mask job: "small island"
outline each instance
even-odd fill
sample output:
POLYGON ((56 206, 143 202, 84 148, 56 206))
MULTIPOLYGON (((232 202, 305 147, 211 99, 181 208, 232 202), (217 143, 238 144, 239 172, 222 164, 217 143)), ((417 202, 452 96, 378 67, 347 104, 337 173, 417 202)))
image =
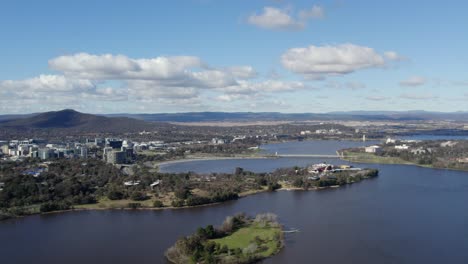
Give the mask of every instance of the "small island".
POLYGON ((170 247, 165 254, 168 260, 172 263, 178 264, 187 263, 234 263, 238 264, 247 263, 254 263, 274 255, 278 253, 284 244, 282 227, 277 220, 277 216, 271 213, 259 214, 254 217, 249 217, 242 213, 234 216, 227 217, 220 227, 213 227, 211 224, 204 228, 200 227, 194 234, 177 240, 174 246, 170 247))

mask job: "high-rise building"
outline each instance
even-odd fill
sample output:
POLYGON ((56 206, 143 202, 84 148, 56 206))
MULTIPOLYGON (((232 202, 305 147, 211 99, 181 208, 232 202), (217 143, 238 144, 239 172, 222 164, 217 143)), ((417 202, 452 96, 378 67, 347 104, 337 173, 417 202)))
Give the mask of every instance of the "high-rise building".
POLYGON ((126 152, 122 151, 111 151, 107 153, 107 162, 113 164, 121 164, 126 162, 126 152))
POLYGON ((48 159, 53 157, 53 151, 50 149, 46 148, 42 148, 38 150, 38 157, 44 160, 48 159))
POLYGON ((105 140, 102 138, 95 138, 95 145, 99 147, 104 147, 105 145, 105 140))
POLYGON ((114 149, 120 149, 122 147, 123 141, 119 139, 111 138, 107 138, 105 139, 106 145, 107 146, 112 147, 114 149))
POLYGON ((106 163, 107 161, 108 153, 112 151, 112 148, 110 147, 105 147, 103 150, 103 159, 106 163))
POLYGON ((87 147, 83 146, 81 147, 80 148, 80 157, 84 159, 87 159, 88 157, 88 151, 87 147))
POLYGON ((4 154, 8 155, 9 153, 9 149, 10 149, 9 145, 3 145, 2 147, 1 145, 1 150, 4 154))

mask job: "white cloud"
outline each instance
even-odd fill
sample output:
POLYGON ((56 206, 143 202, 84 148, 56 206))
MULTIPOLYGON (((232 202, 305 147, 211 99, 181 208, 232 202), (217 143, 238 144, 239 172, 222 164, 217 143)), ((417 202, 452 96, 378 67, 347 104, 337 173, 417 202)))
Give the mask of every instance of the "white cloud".
POLYGON ((131 80, 126 83, 129 95, 132 98, 139 101, 151 101, 155 99, 159 99, 163 98, 170 99, 188 99, 198 97, 199 93, 199 90, 193 87, 170 87, 170 88, 163 86, 159 83, 154 81, 140 80, 131 80))
POLYGON ((397 52, 393 51, 386 51, 385 53, 384 51, 384 56, 387 60, 396 61, 400 61, 407 60, 407 58, 398 54, 397 52))
POLYGON ((373 95, 375 96, 369 96, 365 97, 365 99, 373 101, 384 101, 390 99, 389 97, 383 96, 373 95))
POLYGON ((220 90, 228 94, 244 94, 267 93, 282 92, 291 91, 295 91, 307 88, 304 83, 296 81, 291 81, 285 82, 287 81, 271 80, 266 80, 264 81, 258 82, 240 81, 238 85, 227 87, 220 90))
MULTIPOLYGON (((3 98, 15 98, 18 105, 43 105, 49 108, 43 110, 63 108, 75 108, 79 110, 93 109, 103 112, 120 112, 120 106, 131 111, 138 110, 140 106, 161 111, 170 111, 180 109, 213 109, 239 107, 244 103, 260 105, 264 102, 270 102, 261 107, 270 109, 275 101, 275 107, 285 106, 284 102, 276 101, 280 94, 286 98, 287 93, 315 88, 302 81, 282 80, 276 75, 277 80, 266 75, 259 77, 257 72, 252 66, 232 66, 214 67, 204 62, 199 57, 187 56, 163 57, 135 59, 122 55, 93 55, 86 52, 52 58, 49 62, 50 67, 59 73, 52 75, 44 75, 22 80, 10 80, 0 81, 0 103, 7 102, 3 98)), ((355 89, 363 88, 363 84, 356 82, 342 83, 346 88, 355 89)), ((39 106, 30 108, 40 110, 39 106)))
POLYGON ((98 87, 94 92, 90 93, 83 93, 79 94, 80 98, 85 100, 89 100, 110 101, 127 101, 128 99, 128 89, 126 88, 101 87, 98 87))
POLYGON ((438 97, 434 95, 430 94, 416 94, 404 93, 406 94, 401 94, 399 97, 403 99, 418 100, 424 100, 437 99, 438 97))
POLYGON ((289 9, 284 9, 273 7, 264 7, 261 13, 256 13, 249 16, 247 20, 248 23, 264 29, 283 30, 299 30, 305 28, 306 24, 309 19, 319 19, 324 17, 325 15, 324 9, 319 6, 315 5, 309 10, 300 10, 295 17, 289 9))
POLYGON ((282 65, 287 69, 295 73, 302 74, 307 78, 311 78, 315 79, 330 76, 347 74, 361 69, 381 67, 385 65, 385 59, 373 49, 368 47, 351 44, 348 43, 334 46, 330 45, 322 46, 311 46, 303 48, 293 48, 286 51, 281 58, 282 65))
POLYGON ((78 54, 61 56, 49 60, 49 65, 52 69, 63 72, 66 75, 86 79, 166 79, 184 75, 185 70, 190 68, 201 67, 203 64, 199 58, 190 56, 160 57, 149 59, 132 59, 122 55, 102 54, 104 55, 94 55, 86 53, 76 53, 78 54))
POLYGON ((251 66, 235 66, 217 69, 209 66, 203 62, 200 58, 192 56, 159 57, 148 59, 134 59, 121 55, 113 55, 109 54, 99 55, 94 55, 86 53, 80 53, 72 55, 62 56, 50 60, 49 65, 52 69, 63 72, 65 76, 76 78, 95 80, 145 80, 158 82, 159 86, 172 87, 181 87, 214 88, 236 85, 237 79, 248 79, 256 77, 257 73, 251 66))
POLYGON ((216 100, 224 102, 230 102, 240 100, 249 100, 250 98, 250 96, 249 95, 241 94, 224 94, 216 97, 216 100))
POLYGON ((0 92, 7 97, 14 98, 18 100, 33 103, 43 102, 45 104, 59 104, 66 105, 72 103, 77 103, 80 99, 87 100, 114 101, 128 100, 126 88, 118 89, 110 87, 98 87, 94 81, 88 80, 71 78, 61 75, 39 75, 41 76, 23 80, 8 80, 0 82, 0 92))
POLYGON ((64 76, 60 75, 40 75, 40 76, 28 79, 22 80, 7 80, 0 82, 0 86, 1 90, 6 91, 17 93, 27 93, 50 92, 67 92, 86 91, 94 88, 95 86, 93 82, 89 80, 79 79, 69 79, 64 76))
POLYGON ((401 81, 400 80, 400 85, 403 86, 420 86, 425 84, 426 83, 426 79, 424 77, 418 76, 412 76, 405 80, 401 81))
POLYGON ((263 12, 259 14, 252 14, 246 21, 251 24, 262 28, 269 29, 291 30, 291 29, 295 30, 303 28, 304 26, 303 24, 297 21, 285 10, 273 7, 264 7, 263 12))
POLYGON ((225 69, 228 72, 234 77, 241 79, 251 79, 257 77, 258 74, 253 67, 249 66, 233 66, 225 69))
POLYGON ((229 102, 241 100, 260 100, 272 94, 288 92, 293 92, 309 88, 310 89, 314 89, 303 84, 305 83, 293 81, 265 80, 260 82, 240 81, 238 85, 219 89, 217 91, 224 93, 216 97, 216 100, 224 102, 229 102))

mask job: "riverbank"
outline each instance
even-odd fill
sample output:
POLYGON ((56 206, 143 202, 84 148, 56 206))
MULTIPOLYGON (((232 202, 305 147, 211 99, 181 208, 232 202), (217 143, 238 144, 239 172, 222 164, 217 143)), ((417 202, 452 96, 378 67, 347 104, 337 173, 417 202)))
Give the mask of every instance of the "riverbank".
MULTIPOLYGON (((27 211, 30 213, 19 215, 9 215, 4 212, 0 212, 0 221, 14 218, 18 218, 36 215, 41 215, 58 214, 76 211, 94 211, 117 210, 146 210, 150 211, 171 210, 179 210, 206 207, 219 205, 227 202, 237 200, 237 199, 220 202, 216 202, 197 205, 174 207, 176 206, 170 206, 154 207, 153 204, 156 199, 150 199, 143 201, 135 201, 126 199, 122 200, 110 200, 105 198, 96 203, 92 204, 73 205, 72 207, 68 209, 45 212, 40 212, 39 207, 41 205, 34 205, 35 210, 27 211), (134 204, 140 204, 137 206, 134 204)), ((335 185, 320 187, 311 187, 307 189, 300 187, 296 187, 281 181, 281 187, 273 191, 318 191, 330 189, 335 189, 341 187, 340 185, 335 185)), ((261 188, 263 189, 251 190, 239 193, 238 198, 239 199, 267 192, 273 192, 265 188, 261 188)))

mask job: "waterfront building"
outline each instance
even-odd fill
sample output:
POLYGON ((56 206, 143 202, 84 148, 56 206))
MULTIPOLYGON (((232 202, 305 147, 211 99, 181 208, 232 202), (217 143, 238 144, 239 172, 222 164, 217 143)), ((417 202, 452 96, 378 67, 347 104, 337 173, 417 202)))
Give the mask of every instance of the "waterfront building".
POLYGON ((382 150, 380 146, 374 145, 372 146, 365 147, 365 152, 368 153, 378 153, 382 151, 380 150, 382 150))

